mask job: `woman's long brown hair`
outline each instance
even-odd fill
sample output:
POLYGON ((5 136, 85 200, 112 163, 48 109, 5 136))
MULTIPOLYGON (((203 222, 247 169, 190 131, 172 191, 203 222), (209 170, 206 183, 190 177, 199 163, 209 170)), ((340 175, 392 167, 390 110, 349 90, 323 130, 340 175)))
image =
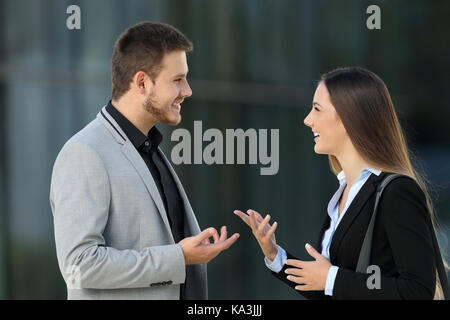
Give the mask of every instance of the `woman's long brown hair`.
MULTIPOLYGON (((364 160, 376 168, 386 172, 400 173, 412 177, 422 189, 425 195, 434 230, 436 231, 436 219, 432 200, 429 194, 428 182, 423 173, 418 170, 419 165, 414 156, 409 150, 389 93, 385 84, 377 75, 370 71, 360 67, 349 67, 335 69, 321 76, 321 81, 327 89, 332 103, 346 130, 355 148, 364 160)), ((329 154, 329 162, 332 170, 336 175, 343 169, 335 156, 329 154)), ((439 279, 436 273, 436 284, 435 299, 442 299, 443 295, 439 279)))

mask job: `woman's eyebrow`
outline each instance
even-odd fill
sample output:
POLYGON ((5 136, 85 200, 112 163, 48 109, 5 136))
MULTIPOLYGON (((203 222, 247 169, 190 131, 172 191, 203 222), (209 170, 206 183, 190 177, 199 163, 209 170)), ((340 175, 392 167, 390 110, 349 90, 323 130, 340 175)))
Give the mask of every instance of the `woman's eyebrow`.
POLYGON ((318 105, 321 107, 324 107, 322 105, 317 102, 313 102, 313 106, 317 104, 318 105))

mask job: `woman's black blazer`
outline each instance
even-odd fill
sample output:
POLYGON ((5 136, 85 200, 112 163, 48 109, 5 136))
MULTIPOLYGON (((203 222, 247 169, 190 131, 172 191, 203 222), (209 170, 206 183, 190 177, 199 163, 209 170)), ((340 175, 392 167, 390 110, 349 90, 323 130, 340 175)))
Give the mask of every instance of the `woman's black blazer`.
MULTIPOLYGON (((332 297, 324 295, 324 291, 297 291, 309 299, 432 299, 435 293, 436 277, 436 269, 431 230, 429 226, 430 218, 427 208, 425 195, 417 183, 408 178, 401 177, 394 180, 386 187, 380 200, 374 228, 370 265, 378 265, 381 272, 380 289, 368 289, 367 280, 372 274, 368 274, 355 272, 359 255, 363 241, 374 207, 377 187, 388 173, 383 172, 378 176, 372 174, 353 200, 339 224, 334 234, 330 248, 330 264, 340 267, 335 280, 332 297)), ((321 253, 321 242, 324 232, 329 228, 330 219, 327 213, 326 218, 320 231, 316 249, 321 253)), ((286 279, 285 269, 288 265, 284 265, 283 269, 278 273, 271 273, 293 288, 297 285, 286 279)), ((288 252, 288 259, 297 259, 288 252)))

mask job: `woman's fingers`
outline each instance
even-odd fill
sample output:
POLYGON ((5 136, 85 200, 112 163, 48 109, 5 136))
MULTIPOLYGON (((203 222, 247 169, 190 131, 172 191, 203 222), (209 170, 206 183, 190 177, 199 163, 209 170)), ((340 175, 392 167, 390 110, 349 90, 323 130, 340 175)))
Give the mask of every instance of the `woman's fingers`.
POLYGON ((240 217, 243 222, 246 223, 250 228, 250 219, 249 215, 248 215, 243 212, 239 210, 234 210, 234 214, 240 217))
POLYGON ((305 275, 306 275, 304 270, 300 268, 289 268, 285 270, 285 272, 287 275, 287 279, 293 282, 301 285, 305 285, 307 281, 306 277, 305 279, 305 275))
POLYGON ((278 225, 276 221, 272 226, 269 223, 271 218, 269 214, 263 219, 260 214, 254 210, 250 209, 247 210, 247 214, 239 210, 234 210, 234 214, 240 217, 242 221, 243 221, 251 228, 254 235, 258 240, 264 242, 268 239, 272 239, 274 237, 274 233, 278 225))
POLYGON ((271 217, 269 216, 271 215, 267 215, 262 221, 259 225, 258 228, 258 230, 259 234, 263 236, 265 234, 265 230, 268 223, 271 217))
POLYGON ((285 262, 287 265, 302 269, 307 266, 308 262, 303 261, 295 259, 287 259, 285 262))
POLYGON ((256 211, 251 209, 248 209, 247 212, 249 214, 254 214, 257 221, 259 222, 263 221, 263 219, 261 215, 256 211))
POLYGON ((276 223, 278 222, 274 222, 272 226, 270 228, 266 234, 266 237, 270 238, 269 239, 274 236, 274 233, 276 229, 278 224, 276 223))
POLYGON ((254 214, 252 213, 249 214, 250 220, 249 218, 250 222, 250 227, 251 227, 254 234, 256 235, 256 234, 258 227, 258 221, 257 223, 256 218, 254 214))
MULTIPOLYGON (((259 223, 262 223, 264 220, 261 215, 257 212, 251 209, 250 208, 247 212, 254 214, 256 219, 259 223)), ((272 226, 268 223, 267 223, 264 229, 264 232, 267 233, 269 229, 272 226)), ((266 217, 267 219, 267 214, 266 217)))
MULTIPOLYGON (((301 277, 291 276, 287 276, 287 279, 290 281, 300 285, 306 285, 305 280, 306 282, 305 278, 301 277)), ((297 291, 298 290, 296 286, 297 291)))
POLYGON ((269 258, 269 260, 273 260, 276 255, 278 250, 276 246, 275 240, 274 233, 277 227, 277 223, 276 222, 271 226, 269 222, 271 218, 269 214, 263 219, 260 214, 253 210, 249 209, 246 214, 239 210, 234 210, 234 214, 238 215, 252 230, 252 232, 263 252, 265 256, 269 258))
POLYGON ((247 214, 239 210, 234 210, 234 214, 240 217, 242 221, 244 221, 252 230, 255 235, 257 234, 260 236, 268 235, 271 230, 270 238, 274 232, 277 226, 272 226, 268 223, 271 217, 268 215, 264 218, 257 212, 251 209, 247 210, 247 214))
POLYGON ((303 269, 299 268, 287 268, 285 271, 285 273, 289 275, 293 275, 299 277, 304 277, 305 275, 305 271, 303 269))

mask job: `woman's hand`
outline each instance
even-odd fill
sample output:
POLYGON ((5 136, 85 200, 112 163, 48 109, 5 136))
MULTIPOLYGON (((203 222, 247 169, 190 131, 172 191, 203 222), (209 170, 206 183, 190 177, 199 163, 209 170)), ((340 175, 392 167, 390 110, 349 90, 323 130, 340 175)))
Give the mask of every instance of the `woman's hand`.
POLYGON ((307 251, 316 261, 305 261, 290 259, 286 260, 286 264, 295 267, 286 269, 285 273, 289 275, 286 279, 298 284, 294 289, 301 291, 320 290, 324 290, 329 270, 332 265, 328 260, 311 246, 308 244, 305 246, 307 251))
POLYGON ((274 233, 277 227, 277 222, 274 222, 272 226, 268 223, 271 217, 268 215, 263 219, 261 215, 257 212, 251 209, 247 210, 248 215, 239 210, 235 210, 234 213, 242 219, 252 230, 253 235, 254 235, 266 258, 273 261, 277 255, 278 250, 277 247, 274 233))

